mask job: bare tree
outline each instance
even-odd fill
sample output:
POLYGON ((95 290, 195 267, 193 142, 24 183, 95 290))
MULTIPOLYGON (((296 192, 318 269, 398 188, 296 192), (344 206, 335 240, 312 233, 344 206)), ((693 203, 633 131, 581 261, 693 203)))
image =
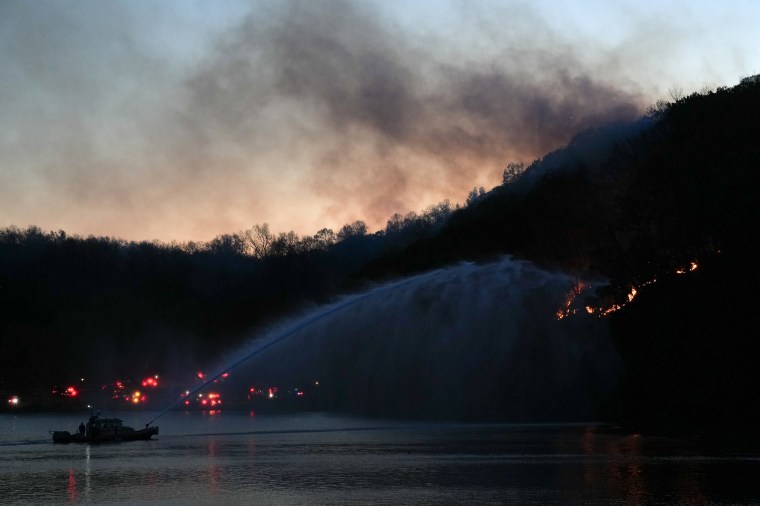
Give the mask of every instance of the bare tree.
POLYGON ((668 92, 671 98, 672 98, 674 102, 678 102, 684 96, 683 93, 683 89, 681 86, 675 85, 670 88, 669 88, 668 92))
POLYGON ((260 225, 255 225, 250 229, 245 231, 244 234, 246 245, 249 253, 258 258, 262 259, 269 255, 274 241, 275 241, 275 235, 270 232, 268 223, 265 223, 260 225))

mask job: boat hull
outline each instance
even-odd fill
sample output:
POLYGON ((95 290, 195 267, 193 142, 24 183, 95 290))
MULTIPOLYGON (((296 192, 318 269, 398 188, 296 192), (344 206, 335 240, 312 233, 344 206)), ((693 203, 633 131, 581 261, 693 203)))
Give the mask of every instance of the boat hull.
POLYGON ((131 441, 142 440, 149 440, 155 435, 159 433, 158 427, 148 427, 144 429, 138 430, 127 428, 122 428, 112 433, 108 433, 96 435, 87 435, 79 433, 72 434, 67 431, 55 431, 51 432, 54 443, 66 444, 71 443, 90 443, 131 441))

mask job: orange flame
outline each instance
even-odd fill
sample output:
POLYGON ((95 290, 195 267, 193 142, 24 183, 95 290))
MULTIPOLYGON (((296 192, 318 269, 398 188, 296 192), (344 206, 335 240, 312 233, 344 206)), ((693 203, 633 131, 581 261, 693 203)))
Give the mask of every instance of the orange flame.
POLYGON ((578 280, 566 295, 566 297, 561 308, 556 311, 555 316, 558 321, 566 317, 577 313, 577 309, 572 307, 575 300, 589 285, 580 280, 578 280))

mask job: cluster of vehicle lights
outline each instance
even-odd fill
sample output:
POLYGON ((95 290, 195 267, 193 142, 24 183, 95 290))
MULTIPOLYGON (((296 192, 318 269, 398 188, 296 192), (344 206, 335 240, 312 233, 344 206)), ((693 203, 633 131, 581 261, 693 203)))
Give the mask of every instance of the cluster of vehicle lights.
POLYGON ((61 390, 55 388, 51 391, 52 395, 57 395, 57 396, 73 398, 79 396, 79 391, 73 386, 69 386, 61 390))
MULTIPOLYGON (((618 304, 617 303, 605 308, 596 308, 592 306, 586 306, 585 309, 588 314, 603 317, 621 309, 628 303, 632 302, 639 292, 640 288, 656 283, 657 279, 653 278, 642 283, 637 287, 631 286, 630 290, 626 297, 628 301, 618 304)), ((577 309, 572 307, 575 299, 589 286, 580 281, 570 289, 567 295, 562 307, 555 313, 555 317, 559 320, 571 315, 577 313, 577 309)), ((678 268, 674 274, 681 275, 694 271, 698 268, 697 262, 690 262, 689 268, 678 268)))
POLYGON ((222 401, 221 400, 221 396, 217 393, 208 393, 204 399, 203 394, 199 394, 200 400, 200 404, 204 406, 209 406, 214 407, 218 405, 221 405, 222 401))
POLYGON ((20 403, 20 399, 18 396, 14 395, 15 396, 11 396, 8 400, 8 405, 12 407, 17 407, 20 403))
MULTIPOLYGON (((124 394, 125 386, 123 382, 119 380, 114 382, 113 387, 112 398, 115 399, 125 398, 129 397, 124 394)), ((105 384, 102 388, 105 390, 107 387, 105 384)))
MULTIPOLYGON (((197 394, 195 401, 195 405, 196 404, 204 408, 218 408, 222 406, 222 401, 221 394, 213 392, 210 392, 205 394, 201 393, 197 394)), ((190 399, 190 391, 186 391, 183 395, 185 397, 184 404, 185 406, 189 406, 194 403, 190 399)))
MULTIPOLYGON (((140 387, 135 388, 130 386, 134 383, 128 379, 123 380, 119 379, 109 384, 104 384, 99 388, 103 391, 109 392, 113 400, 135 405, 147 403, 148 399, 147 391, 158 388, 160 384, 158 375, 147 376, 139 382, 140 387)), ((197 394, 191 390, 187 390, 181 395, 183 404, 187 407, 197 407, 209 412, 213 411, 219 412, 222 405, 222 396, 218 391, 201 393, 197 394)), ((248 393, 248 401, 255 398, 278 399, 283 395, 287 396, 304 397, 306 392, 300 388, 281 390, 277 385, 263 388, 250 387, 248 393)), ((83 396, 78 387, 71 385, 64 388, 54 387, 51 392, 55 396, 66 398, 78 398, 83 396)), ((203 381, 202 387, 212 383, 206 374, 200 371, 196 373, 197 379, 203 381)), ((7 402, 9 406, 18 406, 20 402, 18 396, 9 397, 7 402)), ((213 383, 223 382, 230 375, 226 372, 214 378, 213 383)), ((318 386, 319 382, 315 380, 314 385, 318 386)), ((80 381, 85 382, 84 377, 80 381)))
MULTIPOLYGON (((218 376, 220 377, 214 379, 214 383, 221 381, 222 381, 228 377, 229 377, 229 372, 225 372, 218 376)), ((207 375, 201 371, 198 371, 196 375, 197 378, 205 381, 207 375)))
MULTIPOLYGON (((216 392, 198 393, 193 399, 191 396, 193 392, 186 390, 181 396, 184 398, 183 403, 185 407, 198 406, 211 414, 216 414, 221 407, 222 403, 222 395, 216 392)), ((195 375, 198 380, 205 382, 211 383, 212 381, 207 381, 207 374, 199 370, 195 375)), ((212 383, 217 383, 224 380, 229 377, 229 373, 225 372, 214 378, 212 383)))
MULTIPOLYGON (((122 400, 128 403, 135 405, 147 402, 148 398, 143 391, 136 389, 130 392, 125 382, 121 380, 116 380, 112 385, 103 385, 101 389, 106 390, 110 387, 112 390, 112 399, 117 400, 122 400)), ((142 387, 151 389, 159 387, 159 375, 156 375, 145 378, 141 382, 142 387)))
MULTIPOLYGON (((269 399, 275 399, 279 398, 280 389, 274 385, 273 387, 268 387, 266 390, 255 387, 250 387, 248 393, 248 400, 252 400, 257 397, 265 397, 269 399)), ((305 394, 304 390, 297 388, 293 388, 291 393, 297 397, 303 397, 305 394)), ((319 384, 318 382, 315 382, 315 386, 319 384)), ((289 390, 286 392, 290 392, 289 390)))
POLYGON ((265 397, 269 399, 275 399, 279 397, 279 388, 275 386, 271 387, 268 387, 267 390, 255 387, 250 387, 248 393, 248 400, 251 400, 257 397, 265 397))
POLYGON ((158 380, 159 376, 155 374, 155 376, 144 379, 141 383, 143 387, 155 388, 158 387, 158 380))

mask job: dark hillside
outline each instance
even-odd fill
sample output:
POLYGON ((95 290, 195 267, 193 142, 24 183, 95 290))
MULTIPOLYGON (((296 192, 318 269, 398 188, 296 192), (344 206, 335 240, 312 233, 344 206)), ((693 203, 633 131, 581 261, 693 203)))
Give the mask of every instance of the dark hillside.
POLYGON ((735 87, 690 96, 650 111, 651 127, 617 144, 606 159, 590 164, 576 158, 573 165, 546 170, 539 160, 523 176, 536 172, 528 192, 507 185, 495 189, 477 205, 455 214, 439 235, 371 265, 371 273, 407 273, 464 259, 486 259, 507 252, 551 268, 573 271, 583 276, 604 276, 612 283, 599 298, 622 303, 631 286, 639 287, 656 278, 659 282, 640 290, 636 299, 608 317, 626 367, 622 383, 604 411, 605 417, 647 429, 705 428, 716 425, 749 428, 760 417, 760 382, 756 373, 760 360, 755 313, 760 279, 755 256, 760 208, 760 80, 756 75, 735 87), (681 277, 674 272, 697 261, 699 269, 681 277))
POLYGON ((760 345, 758 341, 756 318, 758 269, 745 258, 724 254, 712 260, 690 275, 674 277, 647 287, 633 303, 610 317, 613 332, 627 371, 615 394, 602 411, 605 418, 623 422, 640 430, 711 431, 723 427, 754 431, 760 415, 760 377, 757 372, 760 364, 760 345))

